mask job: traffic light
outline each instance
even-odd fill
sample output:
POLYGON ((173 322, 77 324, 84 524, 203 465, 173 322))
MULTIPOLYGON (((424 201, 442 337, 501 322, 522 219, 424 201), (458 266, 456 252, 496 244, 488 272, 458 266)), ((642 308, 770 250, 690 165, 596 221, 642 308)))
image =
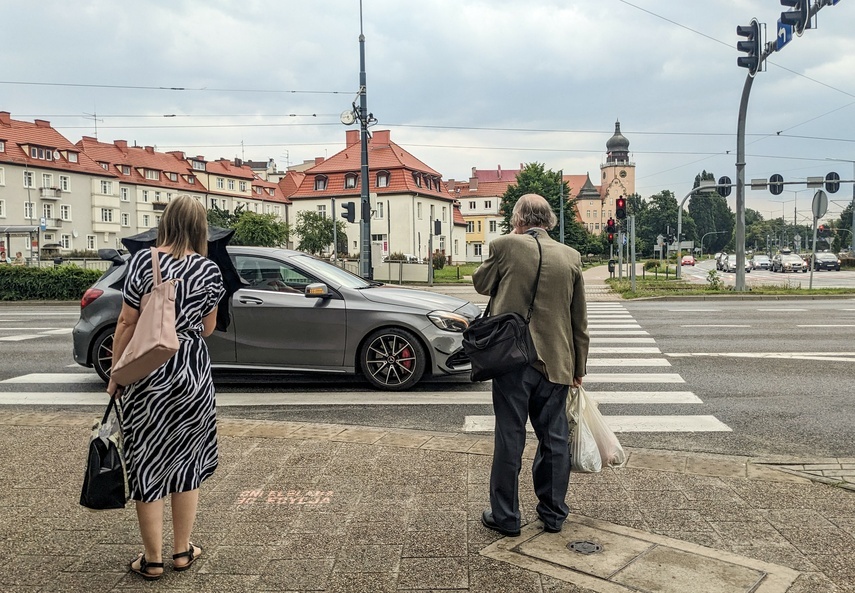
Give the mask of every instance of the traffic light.
POLYGON ((608 242, 613 244, 615 235, 614 232, 608 232, 608 242))
POLYGON ((769 179, 769 190, 771 194, 776 195, 780 195, 783 191, 783 176, 779 174, 772 174, 769 179))
POLYGON ((792 26, 797 35, 801 36, 806 28, 809 28, 810 0, 780 0, 781 5, 792 9, 781 13, 780 20, 781 24, 792 26))
MULTIPOLYGON (((737 35, 741 37, 745 37, 746 41, 738 41, 736 46, 739 51, 747 54, 737 58, 737 66, 749 69, 749 76, 753 77, 759 69, 761 52, 762 48, 760 29, 760 25, 756 19, 752 19, 751 24, 747 26, 737 26, 737 35)), ((787 1, 795 1, 793 0, 782 0, 782 2, 787 1)))
POLYGON ((342 204, 343 211, 340 215, 344 218, 350 223, 355 223, 355 202, 347 202, 342 204))
POLYGON ((616 230, 616 224, 614 219, 610 217, 607 221, 606 229, 608 233, 613 234, 616 230))
POLYGON ((829 172, 825 178, 825 188, 828 193, 836 193, 840 188, 840 177, 838 173, 834 172, 829 172))
POLYGON ((438 236, 442 234, 441 229, 441 222, 439 219, 435 219, 434 222, 434 236, 438 236))
POLYGON ((626 200, 623 196, 616 198, 616 209, 615 214, 618 219, 622 220, 626 218, 626 200))
POLYGON ((718 194, 722 197, 728 197, 731 193, 732 189, 731 185, 733 181, 727 176, 723 176, 719 178, 717 190, 718 194))
POLYGON ((675 237, 673 233, 669 233, 667 237, 668 244, 673 245, 675 240, 675 237))

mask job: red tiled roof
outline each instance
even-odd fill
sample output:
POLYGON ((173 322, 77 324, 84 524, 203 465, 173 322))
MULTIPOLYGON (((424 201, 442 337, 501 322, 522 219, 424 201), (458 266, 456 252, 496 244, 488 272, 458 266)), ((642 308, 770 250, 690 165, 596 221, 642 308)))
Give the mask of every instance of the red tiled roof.
POLYGON ((206 172, 213 175, 218 175, 243 179, 249 180, 253 180, 255 175, 251 168, 245 165, 238 166, 227 159, 220 159, 215 161, 206 163, 206 172))
POLYGON ((52 169, 93 174, 112 177, 112 173, 105 170, 85 154, 81 154, 80 148, 76 146, 49 125, 49 121, 37 120, 32 123, 11 119, 9 112, 0 112, 0 139, 6 142, 5 152, 0 153, 0 162, 52 169), (60 155, 59 159, 45 160, 32 157, 26 146, 48 149, 52 152, 59 151, 60 155), (76 163, 68 161, 68 152, 78 153, 78 159, 76 163))
POLYGON ((264 199, 268 201, 273 201, 285 204, 291 204, 290 200, 285 196, 277 183, 265 180, 256 174, 252 182, 253 192, 253 197, 258 199, 260 195, 255 192, 255 188, 259 188, 262 190, 264 199), (274 191, 271 195, 270 190, 274 191))
POLYGON ((155 151, 153 147, 128 146, 125 140, 117 140, 112 143, 104 143, 90 137, 83 137, 76 145, 95 161, 109 163, 111 172, 118 176, 122 182, 166 188, 172 188, 178 191, 199 192, 205 190, 202 186, 188 181, 187 177, 195 175, 181 152, 162 153, 155 151), (159 179, 150 179, 146 177, 145 170, 159 171, 159 179), (123 166, 130 167, 130 175, 124 175, 123 166), (174 182, 165 173, 172 173, 177 176, 174 182))
MULTIPOLYGON (((439 173, 390 140, 389 130, 379 130, 374 132, 368 143, 368 161, 370 178, 369 187, 372 193, 384 194, 397 193, 411 193, 451 200, 439 173), (376 175, 380 172, 389 172, 389 178, 387 187, 376 187, 376 175), (422 186, 417 185, 413 173, 419 174, 422 186), (432 188, 427 187, 427 178, 431 178, 432 188)), ((355 188, 345 188, 345 173, 361 173, 361 145, 358 131, 348 131, 346 138, 347 144, 345 149, 307 170, 297 189, 289 196, 293 199, 341 196, 358 196, 361 190, 358 183, 355 188), (315 191, 315 179, 319 174, 327 177, 326 190, 315 191)))
MULTIPOLYGON (((568 184, 570 192, 570 197, 575 199, 578 195, 580 191, 585 184, 589 177, 586 173, 585 175, 564 175, 563 180, 568 184)), ((594 187, 602 197, 602 186, 594 185, 594 187)))
POLYGON ((522 164, 520 169, 503 170, 499 165, 496 170, 487 170, 473 169, 473 177, 475 177, 481 182, 487 182, 494 181, 515 183, 516 177, 522 168, 522 164))
POLYGON ((501 197, 507 191, 508 187, 514 183, 515 179, 512 181, 498 181, 490 182, 478 181, 477 189, 472 190, 469 181, 461 182, 455 181, 453 190, 456 198, 462 200, 468 197, 501 197), (460 192, 456 192, 456 188, 460 188, 460 192))
POLYGON ((467 223, 463 216, 461 211, 459 202, 455 202, 453 206, 453 224, 456 226, 467 226, 467 223))
POLYGON ((283 194, 287 198, 294 194, 297 190, 305 177, 305 173, 296 171, 289 170, 279 182, 278 185, 283 194))

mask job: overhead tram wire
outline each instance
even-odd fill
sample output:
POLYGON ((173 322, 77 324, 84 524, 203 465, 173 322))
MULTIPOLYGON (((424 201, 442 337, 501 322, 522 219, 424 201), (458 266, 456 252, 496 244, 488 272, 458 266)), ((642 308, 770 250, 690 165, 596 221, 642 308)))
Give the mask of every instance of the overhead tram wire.
POLYGON ((352 94, 353 91, 292 90, 262 89, 233 89, 209 87, 187 87, 179 86, 175 87, 131 85, 119 85, 71 83, 21 81, 0 81, 2 85, 46 86, 111 89, 124 90, 144 90, 177 91, 214 92, 263 93, 296 94, 352 94))

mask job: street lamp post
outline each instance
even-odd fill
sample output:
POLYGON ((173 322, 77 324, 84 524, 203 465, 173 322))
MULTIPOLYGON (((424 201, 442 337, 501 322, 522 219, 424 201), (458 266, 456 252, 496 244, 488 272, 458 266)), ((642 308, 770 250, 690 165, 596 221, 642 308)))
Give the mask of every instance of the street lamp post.
MULTIPOLYGON (((852 208, 852 228, 855 232, 855 182, 852 185, 852 200, 851 204, 852 208)), ((853 166, 853 180, 855 180, 855 160, 850 160, 826 157, 826 160, 851 163, 853 166)), ((851 237, 850 250, 855 254, 855 233, 850 232, 851 237)))
POLYGON ((704 192, 708 192, 715 191, 716 187, 716 182, 711 180, 701 180, 699 186, 689 191, 680 203, 678 207, 677 236, 677 244, 678 242, 677 255, 676 278, 681 279, 681 266, 682 228, 682 213, 685 202, 692 196, 704 192))
POLYGON ((719 234, 727 232, 725 231, 711 231, 706 233, 702 236, 701 243, 701 256, 703 256, 703 243, 706 236, 714 234, 719 234))

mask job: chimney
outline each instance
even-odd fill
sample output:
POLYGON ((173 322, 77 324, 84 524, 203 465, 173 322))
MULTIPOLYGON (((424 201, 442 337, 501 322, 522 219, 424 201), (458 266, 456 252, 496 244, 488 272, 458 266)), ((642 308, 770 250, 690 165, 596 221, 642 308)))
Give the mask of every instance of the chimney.
POLYGON ((243 166, 243 161, 239 158, 236 157, 234 161, 235 166, 239 168, 243 166))
POLYGON ((154 154, 154 147, 152 146, 144 146, 144 150, 149 153, 152 154, 154 154))
POLYGON ((376 148, 387 147, 390 145, 390 130, 378 130, 373 133, 372 141, 372 145, 376 148))
POLYGON ((115 140, 113 144, 123 152, 126 152, 127 150, 128 145, 126 140, 115 140))
POLYGON ((178 159, 181 160, 185 160, 185 153, 182 151, 170 151, 166 153, 174 156, 178 159))
POLYGON ((4 111, 0 111, 0 124, 5 125, 10 125, 11 123, 10 112, 4 111))
POLYGON ((356 144, 360 141, 360 130, 346 130, 346 146, 349 147, 356 144))
POLYGON ((478 179, 476 175, 476 168, 472 166, 472 174, 469 180, 469 191, 476 191, 478 188, 478 179))
POLYGON ((497 165, 497 178, 500 179, 502 178, 502 174, 501 165, 497 165))
POLYGON ((35 118, 34 122, 37 127, 50 128, 50 122, 46 120, 36 119, 35 118))
POLYGON ((314 164, 315 166, 319 165, 325 161, 324 157, 315 157, 314 164))

